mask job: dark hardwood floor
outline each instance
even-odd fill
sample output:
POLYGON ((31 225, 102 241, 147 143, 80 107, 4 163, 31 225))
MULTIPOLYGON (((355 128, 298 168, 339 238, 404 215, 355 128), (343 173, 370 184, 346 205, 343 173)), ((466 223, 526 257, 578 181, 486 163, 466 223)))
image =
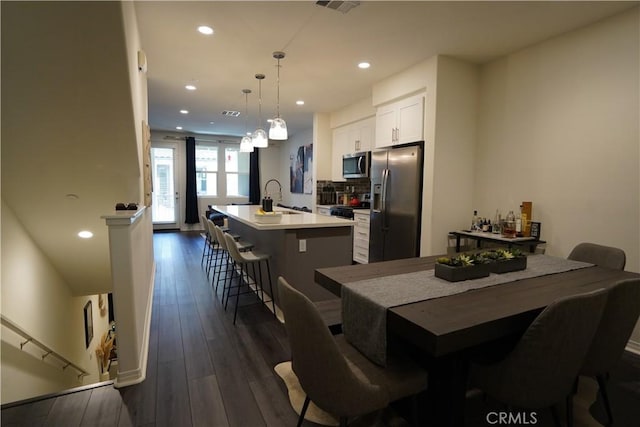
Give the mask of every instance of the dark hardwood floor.
MULTIPOLYGON (((220 426, 242 427, 267 426, 295 426, 298 417, 289 404, 286 387, 273 370, 275 365, 290 358, 290 352, 284 328, 262 304, 241 305, 236 326, 232 325, 233 313, 231 307, 225 312, 200 264, 203 240, 198 233, 158 233, 153 236, 157 266, 148 363, 146 380, 138 385, 117 389, 110 385, 50 398, 4 409, 1 414, 2 426, 220 426)), ((615 426, 627 427, 640 426, 640 358, 627 352, 619 369, 613 373, 610 384, 610 393, 616 421, 615 426)), ((485 415, 498 407, 480 398, 469 398, 466 417, 468 426, 489 426, 485 415)), ((382 418, 385 425, 402 426, 407 424, 390 409, 382 418)), ((592 413, 599 419, 603 419, 600 401, 593 404, 592 413)), ((375 425, 373 417, 365 417, 354 424, 358 426, 375 425)), ((541 417, 537 426, 551 425, 546 417, 541 417)), ((314 427, 313 423, 305 422, 304 427, 314 427)))

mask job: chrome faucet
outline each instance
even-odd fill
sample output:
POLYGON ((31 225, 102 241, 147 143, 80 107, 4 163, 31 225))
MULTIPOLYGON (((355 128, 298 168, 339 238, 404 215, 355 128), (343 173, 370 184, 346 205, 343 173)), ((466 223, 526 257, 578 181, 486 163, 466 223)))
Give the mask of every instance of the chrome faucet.
POLYGON ((273 182, 277 183, 277 184, 279 188, 279 197, 278 201, 282 201, 282 186, 280 182, 276 179, 270 179, 265 183, 265 187, 264 189, 265 193, 265 197, 269 195, 267 188, 269 183, 273 182))

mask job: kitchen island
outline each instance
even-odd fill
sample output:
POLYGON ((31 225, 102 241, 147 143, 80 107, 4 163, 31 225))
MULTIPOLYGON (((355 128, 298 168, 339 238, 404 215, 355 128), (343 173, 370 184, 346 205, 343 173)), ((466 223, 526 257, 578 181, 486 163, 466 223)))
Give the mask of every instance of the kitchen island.
MULTIPOLYGON (((264 219, 256 216, 260 209, 258 205, 230 205, 228 206, 212 206, 213 209, 227 216, 228 226, 233 233, 240 235, 242 239, 253 244, 256 251, 271 255, 271 273, 274 289, 274 293, 278 275, 283 276, 287 281, 314 301, 319 301, 335 298, 335 296, 314 282, 314 271, 318 268, 352 265, 352 236, 354 221, 277 207, 273 209, 281 219, 275 223, 267 223, 269 218, 264 219)), ((262 270, 266 291, 268 291, 266 272, 262 270)))

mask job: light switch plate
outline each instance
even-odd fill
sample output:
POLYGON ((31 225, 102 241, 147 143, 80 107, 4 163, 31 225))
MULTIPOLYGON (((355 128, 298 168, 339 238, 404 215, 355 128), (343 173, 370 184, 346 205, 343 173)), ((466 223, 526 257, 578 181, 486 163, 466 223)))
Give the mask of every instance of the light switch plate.
POLYGON ((300 239, 299 242, 299 252, 306 252, 307 248, 306 241, 306 239, 300 239))

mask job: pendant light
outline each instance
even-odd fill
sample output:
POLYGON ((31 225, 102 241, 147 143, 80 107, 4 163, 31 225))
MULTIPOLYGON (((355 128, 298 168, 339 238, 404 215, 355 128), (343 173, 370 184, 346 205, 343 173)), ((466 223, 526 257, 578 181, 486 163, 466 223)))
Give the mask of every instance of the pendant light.
POLYGON ((254 132, 252 136, 252 143, 253 147, 258 148, 268 148, 268 140, 266 132, 262 128, 261 104, 262 100, 261 95, 261 81, 265 78, 265 74, 256 74, 254 78, 258 79, 259 85, 259 117, 258 128, 254 132))
POLYGON ((241 139, 240 146, 240 152, 253 152, 254 150, 251 137, 249 136, 247 131, 248 127, 248 96, 252 91, 249 89, 243 89, 242 91, 245 95, 245 136, 241 139))
POLYGON ((277 111, 276 118, 272 119, 271 126, 269 132, 269 138, 273 140, 287 140, 288 138, 287 126, 285 121, 280 117, 279 106, 279 97, 280 75, 280 60, 285 57, 285 52, 277 51, 273 52, 273 56, 277 61, 277 111))

